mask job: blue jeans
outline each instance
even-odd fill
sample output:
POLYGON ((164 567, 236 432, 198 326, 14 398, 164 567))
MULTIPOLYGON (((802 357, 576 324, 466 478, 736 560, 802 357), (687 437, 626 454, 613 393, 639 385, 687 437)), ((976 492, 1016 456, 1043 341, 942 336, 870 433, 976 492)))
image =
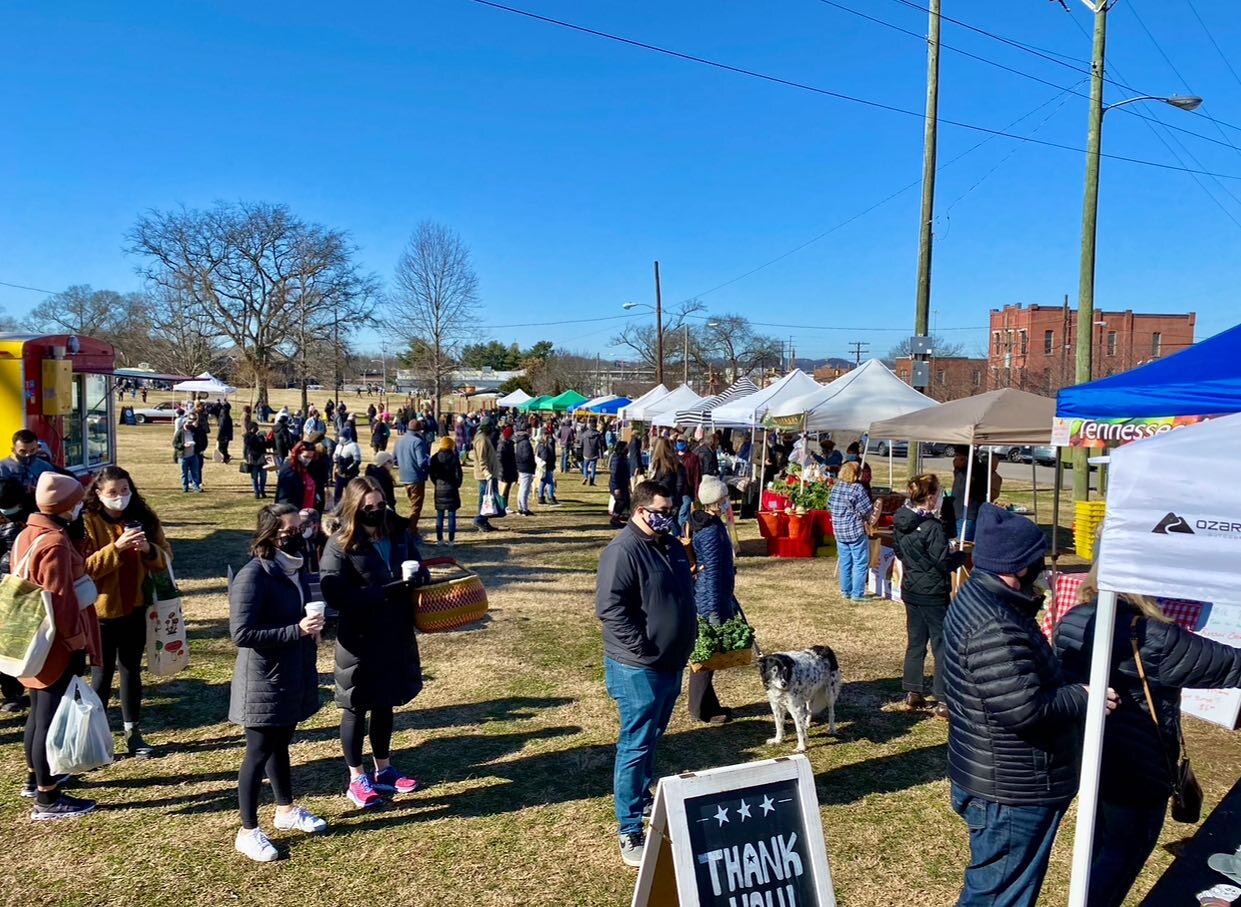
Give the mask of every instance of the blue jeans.
POLYGON ((860 540, 853 542, 837 542, 839 565, 839 578, 842 595, 847 598, 863 598, 866 590, 866 581, 869 568, 869 541, 864 535, 860 540))
POLYGON ((1088 900, 1091 907, 1120 907, 1141 870, 1157 843, 1165 818, 1168 801, 1162 800, 1157 805, 1141 806, 1128 806, 1113 804, 1101 799, 1096 820, 1088 900))
POLYGON ((975 797, 954 784, 951 793, 952 808, 964 819, 969 829, 971 858, 965 872, 963 889, 957 907, 1035 907, 1047 868, 1051 847, 1065 811, 1065 806, 1008 806, 975 797))
POLYGON ((681 686, 682 671, 664 672, 626 665, 605 656, 605 682, 609 696, 616 701, 620 720, 620 731, 617 744, 613 778, 615 813, 621 835, 641 831, 643 808, 650 799, 649 790, 655 780, 655 753, 656 743, 667 727, 681 686))
POLYGON ((582 469, 582 474, 584 478, 589 484, 594 485, 596 480, 597 474, 598 458, 591 458, 583 460, 582 469))
POLYGON ((204 458, 204 454, 195 454, 193 458, 193 481, 196 486, 201 486, 202 481, 204 458))
POLYGON ((956 522, 956 538, 961 538, 962 527, 964 526, 964 540, 970 542, 974 541, 976 520, 970 519, 958 518, 956 522))
POLYGON ((570 452, 569 447, 566 445, 561 447, 560 462, 560 473, 568 474, 569 468, 570 452))
POLYGON ((265 494, 267 481, 267 470, 261 466, 257 467, 250 467, 253 490, 256 495, 261 495, 265 494))
POLYGON ((187 455, 182 457, 180 462, 181 468, 181 476, 183 491, 188 491, 189 487, 194 484, 194 464, 196 457, 193 455, 187 455))
POLYGON ((447 514, 448 532, 448 540, 451 542, 455 540, 457 517, 456 511, 447 511, 437 509, 436 522, 436 537, 437 541, 443 541, 443 534, 445 519, 447 514))
POLYGON ((538 488, 539 503, 543 503, 545 500, 549 502, 555 497, 555 485, 554 474, 550 467, 545 467, 542 473, 538 488))
POLYGON ((677 535, 684 535, 689 523, 692 510, 693 500, 693 496, 686 496, 681 498, 677 515, 677 535))

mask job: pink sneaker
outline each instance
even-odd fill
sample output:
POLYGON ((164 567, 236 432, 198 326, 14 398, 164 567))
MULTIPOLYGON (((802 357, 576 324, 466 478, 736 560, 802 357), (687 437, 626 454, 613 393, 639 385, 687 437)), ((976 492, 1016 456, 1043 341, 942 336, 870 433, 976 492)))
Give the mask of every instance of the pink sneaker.
POLYGON ((392 766, 389 766, 374 776, 373 787, 377 790, 392 793, 404 794, 416 791, 419 787, 419 782, 415 779, 405 775, 392 766))
POLYGON ((372 785, 369 775, 364 774, 350 781, 346 794, 347 798, 356 806, 363 809, 375 806, 382 802, 372 785))

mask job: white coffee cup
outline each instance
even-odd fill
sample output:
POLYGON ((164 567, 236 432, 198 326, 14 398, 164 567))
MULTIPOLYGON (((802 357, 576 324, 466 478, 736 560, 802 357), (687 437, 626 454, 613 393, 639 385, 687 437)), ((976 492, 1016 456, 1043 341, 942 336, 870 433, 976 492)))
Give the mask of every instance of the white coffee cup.
POLYGON ((312 617, 325 618, 326 604, 320 601, 313 601, 305 603, 305 609, 307 617, 312 617))
POLYGON ((421 567, 420 562, 415 560, 407 560, 402 562, 401 568, 402 574, 402 579, 407 582, 413 580, 416 576, 421 567))

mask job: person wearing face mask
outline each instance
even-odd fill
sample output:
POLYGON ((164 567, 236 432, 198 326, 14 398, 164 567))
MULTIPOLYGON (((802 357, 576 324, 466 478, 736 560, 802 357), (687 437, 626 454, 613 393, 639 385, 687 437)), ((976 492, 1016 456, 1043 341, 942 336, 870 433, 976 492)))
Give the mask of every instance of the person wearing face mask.
POLYGON ((894 549, 902 564, 901 597, 905 607, 907 640, 903 672, 903 688, 906 692, 905 705, 911 709, 923 709, 928 705, 927 694, 931 692, 936 700, 933 711, 936 717, 947 720, 948 714, 943 682, 943 623, 950 603, 951 575, 964 561, 965 554, 949 550, 948 537, 939 516, 942 492, 938 477, 931 473, 914 476, 907 484, 908 500, 896 513, 894 519, 894 549), (931 690, 927 690, 925 683, 925 664, 928 645, 934 657, 935 664, 931 690))
POLYGON ((238 650, 230 691, 229 720, 245 729, 245 751, 238 778, 238 799, 241 822, 234 849, 253 860, 266 863, 278 859, 278 852, 258 825, 258 809, 264 775, 268 779, 276 802, 275 828, 315 834, 326 830, 326 822, 295 804, 292 790, 289 748, 297 724, 313 715, 319 708, 316 656, 318 639, 324 625, 323 614, 307 614, 310 591, 303 563, 302 519, 297 509, 284 503, 262 507, 250 548, 252 559, 236 573, 229 588, 230 634, 238 650))
MULTIPOLYGON (((692 515, 693 530, 692 544, 696 566, 694 589, 695 601, 698 615, 716 627, 738 615, 735 594, 735 565, 731 538, 722 519, 723 508, 728 504, 729 487, 716 476, 705 476, 699 488, 698 497, 704 508, 692 515)), ((688 706, 691 717, 698 721, 719 724, 731 720, 732 710, 722 706, 713 685, 713 670, 692 671, 688 683, 688 706)))
POLYGON ((312 467, 318 454, 314 446, 300 440, 294 447, 288 459, 281 468, 277 478, 276 502, 288 504, 299 510, 305 508, 323 511, 324 489, 321 482, 317 481, 312 467))
MULTIPOLYGON (((951 603, 944 624, 944 690, 949 709, 948 763, 952 805, 969 829, 970 855, 958 904, 964 907, 1001 904, 1031 907, 1037 902, 1057 829, 1077 789, 1082 728, 1089 694, 1085 685, 1067 682, 1060 664, 1034 618, 1043 605, 1036 586, 1048 545, 1041 529, 1029 520, 985 503, 979 509, 972 572, 951 603)), ((1116 692, 1107 690, 1107 711, 1116 707, 1116 692)))
POLYGON ((93 663, 99 663, 102 653, 98 620, 94 608, 94 591, 86 577, 85 561, 70 538, 67 529, 81 514, 85 492, 78 479, 49 472, 40 476, 34 493, 38 512, 31 514, 11 553, 14 573, 41 587, 51 597, 55 639, 41 670, 34 676, 18 678, 31 692, 31 707, 26 725, 24 742, 29 774, 23 796, 35 798, 32 820, 51 820, 77 816, 94 810, 96 802, 60 793, 59 786, 66 779, 52 775, 45 750, 51 721, 72 678, 83 673, 87 654, 93 663))
POLYGON ((688 534, 690 526, 689 520, 693 507, 697 490, 701 482, 702 473, 700 461, 697 456, 690 448, 688 442, 684 437, 679 437, 675 443, 676 454, 684 470, 686 483, 685 494, 681 497, 678 515, 678 533, 683 535, 688 534))
POLYGON ((125 748, 131 757, 149 757, 153 750, 144 740, 139 729, 142 694, 141 664, 146 642, 146 619, 144 589, 148 573, 166 571, 171 552, 158 518, 137 490, 128 471, 111 465, 101 470, 88 493, 83 518, 86 541, 86 569, 99 590, 95 608, 99 620, 102 649, 102 660, 92 663, 92 685, 106 708, 110 697, 113 675, 119 663, 121 705, 125 748))
POLYGON ((243 463, 251 479, 255 499, 267 498, 267 455, 273 446, 260 431, 257 422, 248 421, 242 438, 243 450, 243 463))
MULTIPOLYGON (((387 507, 379 484, 368 478, 358 478, 347 486, 338 511, 341 527, 329 538, 320 564, 321 585, 326 603, 340 613, 335 652, 335 701, 342 711, 341 744, 349 775, 346 797, 360 810, 380 804, 379 791, 391 794, 414 792, 419 783, 390 764, 394 709, 409 702, 422 690, 422 676, 408 583, 403 581, 402 563, 422 559, 407 522, 387 507), (366 772, 363 753, 369 712, 369 735, 375 771, 366 772)), ((411 582, 418 585, 430 579, 424 567, 411 582)))
POLYGON ((12 437, 12 455, 0 461, 0 478, 13 478, 19 481, 26 491, 32 493, 37 485, 38 478, 44 473, 52 470, 52 464, 39 458, 39 441, 34 432, 23 428, 14 433, 12 437))
POLYGON ((644 481, 633 490, 631 520, 603 550, 597 571, 596 614, 602 625, 605 682, 609 696, 616 702, 620 721, 613 780, 614 802, 622 860, 629 866, 640 866, 645 844, 642 819, 651 802, 650 788, 655 778, 655 746, 668 724, 680 691, 683 672, 697 638, 697 616, 692 575, 684 546, 672 535, 677 523, 672 491, 656 482, 644 481))

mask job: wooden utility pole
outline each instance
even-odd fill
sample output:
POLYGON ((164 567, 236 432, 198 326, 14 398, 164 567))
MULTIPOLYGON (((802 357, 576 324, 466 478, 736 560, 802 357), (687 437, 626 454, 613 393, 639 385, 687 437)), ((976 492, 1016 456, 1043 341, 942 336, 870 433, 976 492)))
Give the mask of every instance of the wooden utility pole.
POLYGON ((662 320, 662 304, 659 261, 654 261, 655 289, 655 306, 657 337, 656 342, 656 380, 661 386, 664 382, 664 342, 662 320))

